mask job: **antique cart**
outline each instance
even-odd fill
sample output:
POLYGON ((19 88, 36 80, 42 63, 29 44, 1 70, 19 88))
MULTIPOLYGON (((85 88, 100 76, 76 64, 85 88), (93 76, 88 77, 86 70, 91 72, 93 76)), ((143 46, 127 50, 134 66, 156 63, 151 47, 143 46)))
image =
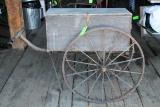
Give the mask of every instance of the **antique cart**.
MULTIPOLYGON (((131 27, 132 14, 125 9, 122 8, 110 9, 80 8, 74 8, 59 9, 54 8, 48 10, 46 17, 46 23, 47 45, 47 50, 38 48, 32 44, 22 36, 16 36, 11 40, 15 41, 14 40, 19 37, 30 46, 36 50, 41 51, 51 52, 56 51, 64 52, 62 63, 62 71, 65 82, 70 90, 79 98, 90 102, 99 103, 104 103, 118 101, 123 99, 132 93, 136 88, 139 84, 142 79, 144 72, 145 63, 144 62, 144 56, 142 50, 139 45, 134 38, 130 35, 131 27), (138 59, 141 63, 138 71, 130 71, 129 68, 132 63, 135 63, 138 59), (134 76, 134 82, 131 81, 134 76)), ((17 35, 18 35, 24 31, 22 29, 17 35)))

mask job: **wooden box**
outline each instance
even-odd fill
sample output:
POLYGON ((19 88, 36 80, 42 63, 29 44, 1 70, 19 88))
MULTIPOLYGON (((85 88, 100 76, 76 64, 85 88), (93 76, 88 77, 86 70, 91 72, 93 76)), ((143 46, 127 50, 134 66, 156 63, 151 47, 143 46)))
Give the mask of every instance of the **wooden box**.
MULTIPOLYGON (((90 17, 89 25, 89 28, 104 27, 111 27, 120 29, 128 33, 130 33, 132 27, 131 24, 132 19, 132 15, 127 9, 121 8, 51 8, 53 9, 49 9, 46 14, 46 23, 47 43, 47 49, 50 51, 65 51, 67 46, 78 36, 84 26, 86 26, 87 13, 90 17)), ((122 49, 118 47, 116 48, 118 52, 119 51, 124 50, 129 44, 129 40, 123 39, 125 40, 120 41, 119 45, 122 43, 124 43, 122 49)), ((112 36, 105 41, 102 42, 108 43, 113 41, 112 34, 109 35, 112 36)), ((99 41, 99 43, 95 45, 98 47, 95 49, 100 51, 101 49, 100 45, 101 41, 99 41)), ((92 51, 93 51, 92 48, 85 46, 85 50, 92 51)), ((109 47, 106 43, 106 50, 109 50, 110 45, 109 47)), ((104 39, 102 38, 93 38, 96 39, 100 39, 98 40, 104 39)))

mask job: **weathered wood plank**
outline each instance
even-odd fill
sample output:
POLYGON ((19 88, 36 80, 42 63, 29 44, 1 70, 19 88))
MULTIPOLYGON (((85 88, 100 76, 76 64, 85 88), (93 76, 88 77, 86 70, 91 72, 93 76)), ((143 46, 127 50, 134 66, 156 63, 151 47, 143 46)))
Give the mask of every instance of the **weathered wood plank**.
MULTIPOLYGON (((106 94, 105 92, 106 96, 106 97, 110 98, 115 97, 118 95, 116 94, 121 95, 122 94, 120 89, 119 80, 118 82, 117 78, 110 78, 111 81, 115 89, 115 92, 110 82, 109 81, 108 79, 105 83, 105 88, 104 86, 105 89, 106 94)), ((117 102, 107 103, 107 105, 109 107, 124 107, 125 105, 123 100, 117 102)))
MULTIPOLYGON (((80 100, 80 98, 77 98, 73 93, 73 102, 72 100, 73 104, 73 107, 88 107, 88 102, 84 101, 85 100, 80 100)), ((87 95, 88 91, 88 82, 86 82, 82 84, 76 88, 76 90, 79 94, 80 93, 84 95, 87 95)), ((78 84, 82 82, 85 78, 82 78, 77 75, 75 75, 74 78, 74 83, 73 87, 77 86, 78 84)), ((85 71, 87 66, 81 66, 80 64, 76 64, 75 62, 75 69, 80 72, 83 71, 85 71)), ((76 54, 75 59, 77 61, 79 61, 80 59, 80 61, 84 59, 84 57, 79 54, 76 54)), ((87 72, 86 75, 87 77, 87 72)))
POLYGON ((21 82, 25 74, 26 72, 27 74, 28 69, 33 65, 32 61, 36 59, 32 57, 36 56, 34 55, 39 56, 37 53, 38 52, 32 52, 31 50, 27 50, 29 51, 25 53, 24 56, 20 62, 17 66, 13 73, 7 82, 5 86, 0 94, 0 105, 4 107, 10 106, 9 105, 13 99, 14 96, 17 90, 18 89, 21 82), (33 54, 28 54, 31 53, 33 54))
POLYGON ((3 65, 0 69, 0 74, 4 75, 2 74, 7 75, 8 74, 9 75, 12 71, 12 69, 13 71, 15 67, 23 55, 24 51, 22 50, 17 50, 16 54, 15 52, 14 55, 10 57, 13 57, 9 59, 5 61, 7 62, 3 64, 3 65))
MULTIPOLYGON (((28 48, 25 53, 21 59, 19 63, 13 72, 13 73, 7 82, 2 91, 0 94, 0 106, 4 107, 9 106, 9 105, 13 99, 16 92, 19 88, 20 84, 21 83, 24 76, 28 71, 29 68, 33 66, 33 61, 35 62, 36 59, 40 57, 40 54, 39 53, 35 51, 30 48, 28 48)), ((37 38, 35 39, 34 39, 33 43, 38 46, 41 43, 42 39, 43 38, 37 38)), ((40 33, 43 31, 38 32, 40 33)))
MULTIPOLYGON (((52 69, 53 73, 54 73, 52 76, 52 78, 50 82, 50 85, 48 89, 47 95, 45 101, 45 106, 43 107, 58 107, 59 98, 60 92, 59 88, 59 84, 56 77, 55 72, 53 71, 53 67, 52 69)), ((58 72, 58 74, 61 73, 61 68, 59 67, 61 64, 60 56, 61 58, 63 56, 59 55, 61 56, 57 55, 58 54, 60 53, 55 54, 53 56, 57 58, 55 60, 53 59, 55 61, 56 60, 55 64, 56 68, 56 69, 58 72)), ((58 75, 59 80, 61 78, 63 77, 60 75, 58 75)), ((52 67, 52 64, 50 64, 50 67, 52 67)))
MULTIPOLYGON (((15 54, 17 50, 16 49, 12 49, 10 52, 6 53, 4 53, 0 54, 0 68, 7 64, 14 55, 15 54)), ((1 70, 0 72, 1 74, 1 70)))
MULTIPOLYGON (((159 107, 160 105, 160 103, 156 95, 155 94, 153 89, 152 88, 151 84, 149 84, 146 74, 143 78, 143 81, 142 79, 141 83, 137 88, 138 93, 142 102, 144 107, 150 107, 154 106, 155 107, 159 107)), ((136 72, 142 69, 134 63, 131 63, 131 66, 129 66, 129 69, 134 72, 136 72)), ((138 75, 137 77, 135 74, 132 74, 133 82, 134 80, 135 84, 138 79, 138 75)))
POLYGON ((146 42, 151 48, 153 52, 157 55, 159 55, 160 53, 160 44, 158 40, 154 40, 156 39, 152 37, 145 37, 144 39, 146 42))
POLYGON ((26 74, 25 72, 25 75, 22 80, 22 82, 21 82, 19 87, 16 92, 11 103, 10 102, 10 107, 21 107, 23 105, 27 106, 30 96, 34 89, 37 82, 38 78, 40 75, 42 71, 41 72, 42 66, 42 65, 46 57, 47 56, 41 53, 40 54, 36 56, 39 56, 37 57, 33 60, 33 64, 28 70, 26 74))
POLYGON ((151 65, 152 65, 159 75, 160 75, 160 70, 159 63, 160 65, 160 60, 159 56, 155 56, 153 57, 148 57, 148 61, 149 60, 151 65))
MULTIPOLYGON (((30 94, 29 98, 28 96, 28 100, 26 106, 27 107, 44 107, 45 103, 45 98, 46 100, 47 93, 50 83, 52 76, 53 74, 54 76, 54 72, 52 68, 52 63, 49 55, 46 52, 47 56, 45 55, 46 57, 42 66, 42 69, 39 71, 40 73, 34 85, 34 87, 30 94)), ((56 58, 52 59, 55 60, 55 59, 56 58)), ((55 97, 57 97, 56 95, 55 97)))
MULTIPOLYGON (((10 104, 11 107, 20 107, 22 105, 27 105, 27 101, 29 100, 30 92, 33 91, 36 81, 36 80, 40 74, 39 70, 40 71, 41 70, 43 62, 44 61, 46 56, 45 53, 40 52, 36 52, 39 54, 33 58, 35 58, 33 62, 31 67, 29 68, 27 72, 24 76, 21 82, 19 87, 16 92, 11 103, 10 104), (20 98, 20 100, 17 99, 20 98), (18 93, 21 92, 20 94, 18 93), (24 97, 27 96, 28 96, 28 97, 24 97)), ((37 43, 40 43, 40 45, 38 46, 43 47, 44 43, 45 45, 45 40, 41 38, 38 37, 34 39, 33 44, 34 42, 36 46, 37 43)), ((45 34, 43 29, 40 33, 39 31, 37 35, 41 34, 39 33, 45 34)))
MULTIPOLYGON (((113 84, 116 90, 118 95, 122 95, 122 94, 121 90, 122 92, 119 81, 116 79, 111 80, 113 81, 113 84)), ((124 100, 121 100, 117 102, 114 102, 114 106, 117 107, 125 107, 125 103, 124 100)), ((112 90, 113 91, 113 87, 112 90)), ((114 93, 115 93, 116 92, 114 92, 114 93)), ((115 94, 114 95, 115 97, 115 94)), ((112 93, 113 93, 113 92, 112 92, 112 93)))
MULTIPOLYGON (((103 73, 99 72, 96 73, 98 74, 94 74, 89 80, 88 83, 89 89, 87 90, 89 90, 87 95, 90 93, 89 97, 96 100, 97 99, 98 100, 102 100, 102 91, 105 92, 103 88, 102 90, 102 81, 101 80, 97 80, 97 79, 100 74, 101 73, 101 77, 100 75, 99 79, 102 78, 102 74, 103 73)), ((107 107, 107 104, 104 103, 100 104, 93 103, 89 103, 89 106, 92 107, 107 107)), ((93 66, 89 66, 89 70, 92 70, 96 68, 94 67, 93 69, 93 66)), ((87 74, 90 75, 94 73, 95 72, 92 72, 90 73, 87 74)), ((103 99, 105 99, 105 95, 104 94, 103 99)))
MULTIPOLYGON (((22 9, 21 1, 19 0, 13 0, 15 1, 11 0, 5 0, 6 6, 7 6, 8 18, 9 27, 10 29, 10 34, 12 38, 17 32, 23 28, 24 24, 22 9)), ((24 49, 25 44, 19 39, 15 41, 12 46, 13 48, 17 48, 24 49)), ((24 37, 26 35, 25 32, 23 33, 24 37)))
MULTIPOLYGON (((131 94, 132 95, 126 96, 128 97, 124 99, 125 106, 128 107, 143 107, 143 106, 141 102, 140 96, 138 94, 136 90, 131 94)), ((134 85, 131 75, 127 73, 122 73, 120 77, 122 79, 128 83, 129 85, 133 86, 134 85)), ((130 87, 121 81, 119 80, 120 87, 121 89, 121 93, 124 94, 130 89, 130 87)), ((134 74, 135 76, 138 74, 134 74)))
MULTIPOLYGON (((62 92, 60 93, 59 106, 60 107, 71 107, 72 105, 72 95, 71 91, 70 91, 64 81, 63 83, 62 92)), ((73 85, 73 77, 69 77, 71 78, 67 78, 71 86, 73 85)), ((67 73, 71 73, 72 72, 70 68, 67 66, 66 65, 65 70, 67 73)), ((71 55, 69 56, 67 56, 73 58, 73 56, 71 55)), ((61 66, 62 65, 58 66, 61 67, 61 66)), ((60 72, 59 70, 58 72, 60 72)), ((61 60, 62 62, 62 59, 61 60)))
MULTIPOLYGON (((146 66, 146 74, 145 74, 147 78, 149 83, 150 83, 151 86, 154 91, 155 94, 159 100, 160 102, 160 89, 159 91, 160 87, 158 84, 160 84, 160 75, 156 72, 160 72, 159 70, 159 66, 160 65, 156 64, 156 60, 158 59, 155 59, 155 62, 149 62, 153 64, 150 64, 150 66, 146 66)), ((160 60, 159 57, 158 60, 160 60)))
POLYGON ((16 67, 20 60, 23 55, 24 51, 18 50, 10 60, 9 58, 9 61, 4 65, 0 68, 0 72, 1 70, 0 75, 0 89, 1 91, 3 87, 12 73, 16 67))
MULTIPOLYGON (((106 82, 105 83, 104 87, 105 91, 105 94, 106 98, 112 98, 113 90, 111 84, 108 82, 110 81, 106 82)), ((110 107, 116 107, 114 105, 114 101, 113 103, 107 103, 107 106, 110 107)))

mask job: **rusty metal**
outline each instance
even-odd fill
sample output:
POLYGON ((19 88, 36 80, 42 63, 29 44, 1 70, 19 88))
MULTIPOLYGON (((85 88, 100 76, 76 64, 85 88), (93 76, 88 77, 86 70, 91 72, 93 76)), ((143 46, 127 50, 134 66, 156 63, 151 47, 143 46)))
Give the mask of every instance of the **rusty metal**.
MULTIPOLYGON (((97 28, 90 30, 89 31, 85 33, 83 37, 78 37, 74 40, 71 43, 67 48, 64 55, 62 63, 62 71, 64 79, 68 87, 75 95, 81 99, 91 102, 96 103, 102 103, 113 102, 121 100, 125 98, 133 92, 137 87, 140 83, 144 74, 145 64, 143 52, 141 48, 135 39, 129 34, 121 30, 114 28, 107 27, 103 28, 97 28), (70 86, 70 82, 66 79, 69 77, 66 77, 67 73, 66 71, 65 73, 65 64, 67 64, 66 60, 68 52, 72 51, 72 48, 76 47, 74 45, 84 37, 87 36, 89 36, 91 39, 92 37, 93 36, 88 34, 93 33, 99 31, 104 31, 102 30, 108 31, 117 32, 122 34, 121 37, 126 37, 130 39, 128 40, 131 40, 132 45, 128 45, 128 48, 123 50, 119 55, 118 53, 118 57, 122 55, 123 56, 124 56, 123 53, 128 52, 133 46, 133 45, 137 47, 139 52, 141 53, 141 57, 137 58, 133 58, 134 52, 134 50, 133 49, 129 58, 131 58, 130 59, 125 62, 128 62, 126 66, 127 67, 128 67, 130 63, 136 60, 138 60, 142 58, 142 66, 141 71, 136 73, 137 72, 132 72, 124 70, 115 70, 115 72, 112 72, 110 71, 115 69, 110 69, 110 70, 106 72, 102 72, 102 71, 103 68, 97 71, 97 70, 93 71, 92 75, 88 76, 89 77, 84 78, 84 80, 75 87, 70 86), (100 83, 106 82, 110 82, 112 88, 116 91, 114 87, 112 82, 112 78, 107 74, 108 79, 109 77, 108 81, 104 81, 103 77, 99 76, 101 75, 101 73, 109 73, 107 72, 111 72, 114 76, 125 84, 129 87, 131 88, 123 94, 122 95, 118 95, 117 93, 117 97, 112 98, 108 99, 104 98, 99 99, 95 99, 89 96, 92 94, 92 90, 97 82, 100 80, 102 80, 102 82, 100 83), (88 95, 84 96, 83 93, 78 92, 76 89, 80 85, 87 81, 89 81, 91 77, 97 73, 97 72, 101 72, 95 81, 90 90, 89 91, 88 95), (139 77, 137 81, 133 86, 131 85, 121 78, 120 77, 120 76, 115 73, 118 72, 121 71, 124 73, 133 73, 137 75, 139 77), (101 78, 103 79, 98 79, 101 78)), ((113 58, 115 59, 110 59, 113 60, 107 63, 109 64, 106 64, 106 67, 113 63, 113 65, 117 65, 121 63, 126 63, 124 62, 126 61, 118 62, 113 62, 115 61, 117 57, 113 58)), ((98 61, 98 65, 95 60, 91 62, 96 62, 96 63, 98 67, 100 63, 98 61)), ((78 75, 78 71, 74 68, 74 71, 75 69, 78 75)), ((117 50, 114 50, 112 54, 116 51, 117 50)), ((88 59, 92 60, 89 56, 88 59)), ((71 73, 70 76, 73 76, 71 73)), ((86 73, 87 71, 83 72, 86 73)), ((74 74, 76 75, 75 71, 74 74)), ((69 60, 68 58, 67 60, 69 60)), ((101 66, 103 66, 102 64, 101 66)), ((103 98, 103 95, 102 96, 103 98)))
POLYGON ((34 50, 44 52, 50 52, 46 49, 40 48, 34 45, 29 41, 22 35, 19 37, 24 43, 28 44, 28 46, 32 48, 34 50))

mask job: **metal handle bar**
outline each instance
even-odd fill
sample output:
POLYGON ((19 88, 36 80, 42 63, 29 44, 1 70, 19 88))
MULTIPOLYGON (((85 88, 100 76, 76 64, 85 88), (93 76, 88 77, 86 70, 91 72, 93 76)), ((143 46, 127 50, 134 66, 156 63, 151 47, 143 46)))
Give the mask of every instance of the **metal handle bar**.
POLYGON ((46 49, 40 48, 36 46, 26 39, 22 34, 24 32, 25 28, 24 27, 19 31, 17 32, 13 38, 10 38, 12 39, 8 42, 11 44, 16 40, 19 38, 30 47, 35 50, 37 51, 46 52, 50 52, 46 49))

